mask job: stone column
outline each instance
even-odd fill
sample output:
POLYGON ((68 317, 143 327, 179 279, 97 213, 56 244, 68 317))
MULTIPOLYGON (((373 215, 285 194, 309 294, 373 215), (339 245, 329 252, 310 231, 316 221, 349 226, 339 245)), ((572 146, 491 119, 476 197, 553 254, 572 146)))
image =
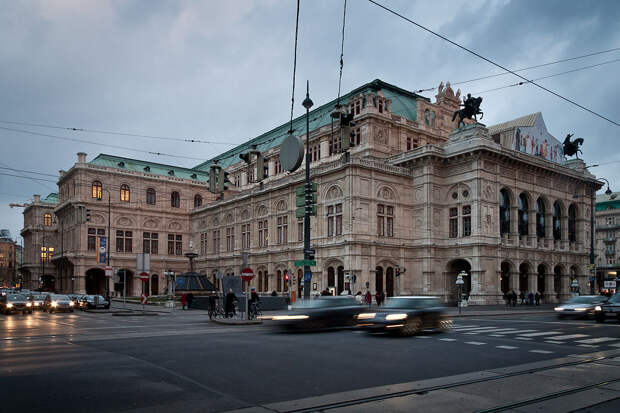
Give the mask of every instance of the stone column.
POLYGON ((570 278, 567 274, 563 274, 561 275, 560 286, 560 301, 563 301, 570 293, 570 278))
POLYGON ((269 158, 268 165, 268 176, 271 177, 275 175, 275 157, 271 156, 273 157, 269 158))
POLYGON ((536 220, 536 210, 531 208, 528 212, 528 235, 527 239, 528 241, 527 245, 535 247, 537 246, 536 220))
POLYGON ((553 216, 551 212, 549 212, 545 214, 545 247, 550 248, 554 247, 553 246, 553 216))
POLYGON ((510 209, 510 235, 509 239, 513 242, 514 245, 518 245, 519 241, 518 224, 518 208, 515 206, 511 206, 510 209))
POLYGON ((519 272, 511 272, 509 273, 510 277, 510 289, 514 291, 515 291, 515 293, 519 294, 519 276, 520 276, 519 272))
POLYGON ((544 278, 545 290, 543 297, 543 303, 558 303, 554 289, 554 274, 552 273, 550 274, 545 274, 544 278))
POLYGON ((323 159, 327 158, 329 155, 329 137, 328 137, 321 140, 320 145, 320 158, 323 159))
POLYGON ((470 270, 471 284, 471 291, 470 291, 468 303, 473 304, 486 304, 486 300, 485 293, 487 292, 483 285, 485 276, 484 278, 485 270, 470 270))
POLYGON ((567 249, 568 247, 568 219, 567 215, 565 215, 561 217, 561 249, 567 249))
POLYGON ((537 286, 538 274, 537 272, 530 272, 532 271, 528 272, 528 279, 527 283, 528 293, 530 292, 534 293, 538 290, 537 286))
POLYGON ((248 176, 247 171, 243 171, 242 173, 241 171, 241 183, 240 183, 242 187, 247 185, 248 183, 248 176))

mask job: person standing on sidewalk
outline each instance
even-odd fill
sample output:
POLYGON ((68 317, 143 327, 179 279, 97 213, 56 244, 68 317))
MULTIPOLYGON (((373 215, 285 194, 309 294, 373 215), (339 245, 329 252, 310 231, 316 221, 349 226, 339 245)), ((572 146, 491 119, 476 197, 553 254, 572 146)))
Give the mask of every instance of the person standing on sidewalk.
POLYGON ((368 290, 366 294, 365 295, 365 302, 368 306, 370 309, 372 302, 372 295, 369 290, 368 290))
POLYGON ((535 299, 535 305, 537 306, 541 305, 540 304, 541 295, 537 290, 536 293, 534 297, 535 299))
POLYGON ((209 297, 209 318, 212 320, 215 313, 217 303, 216 305, 216 302, 217 298, 218 298, 214 290, 209 297))
POLYGON ((182 309, 185 310, 186 308, 187 302, 187 298, 186 293, 183 293, 180 298, 181 306, 182 304, 182 309))
POLYGON ((517 302, 517 295, 515 291, 513 290, 512 289, 510 293, 511 295, 512 306, 515 307, 517 302))
POLYGON ((192 306, 193 299, 194 297, 193 293, 189 292, 191 293, 188 293, 186 299, 187 297, 187 307, 189 310, 192 306))
POLYGON ((520 301, 521 299, 520 305, 521 305, 525 304, 525 297, 526 297, 524 292, 525 291, 521 290, 519 295, 520 301))
POLYGON ((231 287, 225 298, 225 314, 226 318, 233 317, 235 313, 234 308, 234 302, 238 300, 231 287))

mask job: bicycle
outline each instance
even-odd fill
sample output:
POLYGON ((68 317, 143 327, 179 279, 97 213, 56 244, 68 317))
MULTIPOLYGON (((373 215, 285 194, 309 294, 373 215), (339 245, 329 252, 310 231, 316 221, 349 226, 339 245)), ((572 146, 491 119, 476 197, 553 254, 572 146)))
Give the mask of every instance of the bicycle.
POLYGON ((262 316, 262 312, 260 308, 260 303, 256 302, 251 302, 249 308, 249 313, 248 315, 250 320, 258 318, 260 316, 262 316))

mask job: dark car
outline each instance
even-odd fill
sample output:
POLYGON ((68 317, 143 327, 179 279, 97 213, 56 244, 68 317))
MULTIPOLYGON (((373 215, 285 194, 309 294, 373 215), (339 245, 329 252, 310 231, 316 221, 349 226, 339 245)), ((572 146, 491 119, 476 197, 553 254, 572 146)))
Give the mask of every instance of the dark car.
POLYGON ((44 310, 50 313, 61 311, 68 311, 73 312, 75 305, 69 296, 65 295, 57 294, 50 294, 45 297, 44 303, 44 310))
POLYGON ((3 314, 8 314, 20 312, 24 313, 33 313, 33 305, 32 301, 27 296, 22 294, 9 293, 0 298, 0 309, 3 314))
POLYGON ((560 305, 554 308, 555 312, 558 316, 559 320, 566 317, 581 318, 587 318, 593 316, 595 307, 607 301, 607 297, 598 295, 586 295, 582 296, 578 296, 572 297, 560 305))
POLYGON ((35 310, 43 310, 43 307, 46 295, 42 294, 33 294, 31 297, 33 304, 34 311, 35 310))
POLYGON ((79 303, 81 309, 95 309, 99 308, 110 309, 110 303, 103 296, 99 295, 85 295, 80 298, 79 303))
POLYGON ((443 331, 450 328, 450 321, 445 319, 443 315, 444 309, 437 298, 424 296, 401 296, 388 298, 383 306, 375 311, 371 311, 360 313, 357 317, 357 325, 371 332, 389 332, 404 335, 413 335, 425 329, 433 329, 443 331))
POLYGON ((308 299, 297 301, 292 307, 292 311, 286 314, 266 317, 260 317, 263 319, 270 319, 276 322, 280 326, 286 329, 295 330, 311 330, 338 327, 353 326, 355 323, 355 317, 360 312, 361 307, 352 296, 338 296, 334 297, 322 297, 314 299, 308 299))
POLYGON ((599 305, 595 307, 595 318, 597 322, 605 322, 605 320, 611 318, 615 318, 620 322, 620 293, 617 293, 610 297, 608 301, 599 305))

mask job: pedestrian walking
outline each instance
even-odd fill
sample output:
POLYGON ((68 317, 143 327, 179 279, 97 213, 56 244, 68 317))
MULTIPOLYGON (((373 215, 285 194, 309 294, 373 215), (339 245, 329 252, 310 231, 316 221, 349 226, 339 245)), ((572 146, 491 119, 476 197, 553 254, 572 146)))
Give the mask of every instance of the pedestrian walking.
POLYGON ((535 298, 535 305, 538 306, 540 305, 541 294, 537 291, 534 298, 535 298))
POLYGON ((381 303, 382 305, 385 301, 385 298, 386 296, 384 291, 381 291, 381 303))
POLYGON ((186 298, 187 300, 187 309, 192 308, 192 304, 194 296, 192 292, 188 293, 186 298))
POLYGON ((521 301, 520 304, 521 305, 525 304, 525 295, 524 291, 520 291, 519 297, 521 301))
POLYGON ((366 295, 365 293, 365 303, 368 305, 369 309, 372 303, 372 293, 371 295, 370 291, 367 291, 366 295))
POLYGON ((377 306, 380 306, 382 302, 382 296, 381 292, 377 291, 375 295, 375 299, 377 306))
POLYGON ((231 287, 225 298, 225 314, 226 318, 233 317, 235 312, 234 309, 234 303, 238 300, 231 287))
POLYGON ((210 296, 209 297, 209 318, 212 320, 216 310, 216 301, 218 297, 217 296, 215 292, 216 291, 212 291, 210 296))
POLYGON ((533 292, 530 291, 528 295, 528 299, 529 305, 534 305, 534 296, 533 292))
POLYGON ((180 298, 181 303, 183 311, 184 310, 186 309, 187 301, 187 297, 185 293, 183 293, 180 298))
POLYGON ((511 296, 512 306, 515 307, 517 302, 517 295, 515 291, 513 290, 511 290, 511 296))

